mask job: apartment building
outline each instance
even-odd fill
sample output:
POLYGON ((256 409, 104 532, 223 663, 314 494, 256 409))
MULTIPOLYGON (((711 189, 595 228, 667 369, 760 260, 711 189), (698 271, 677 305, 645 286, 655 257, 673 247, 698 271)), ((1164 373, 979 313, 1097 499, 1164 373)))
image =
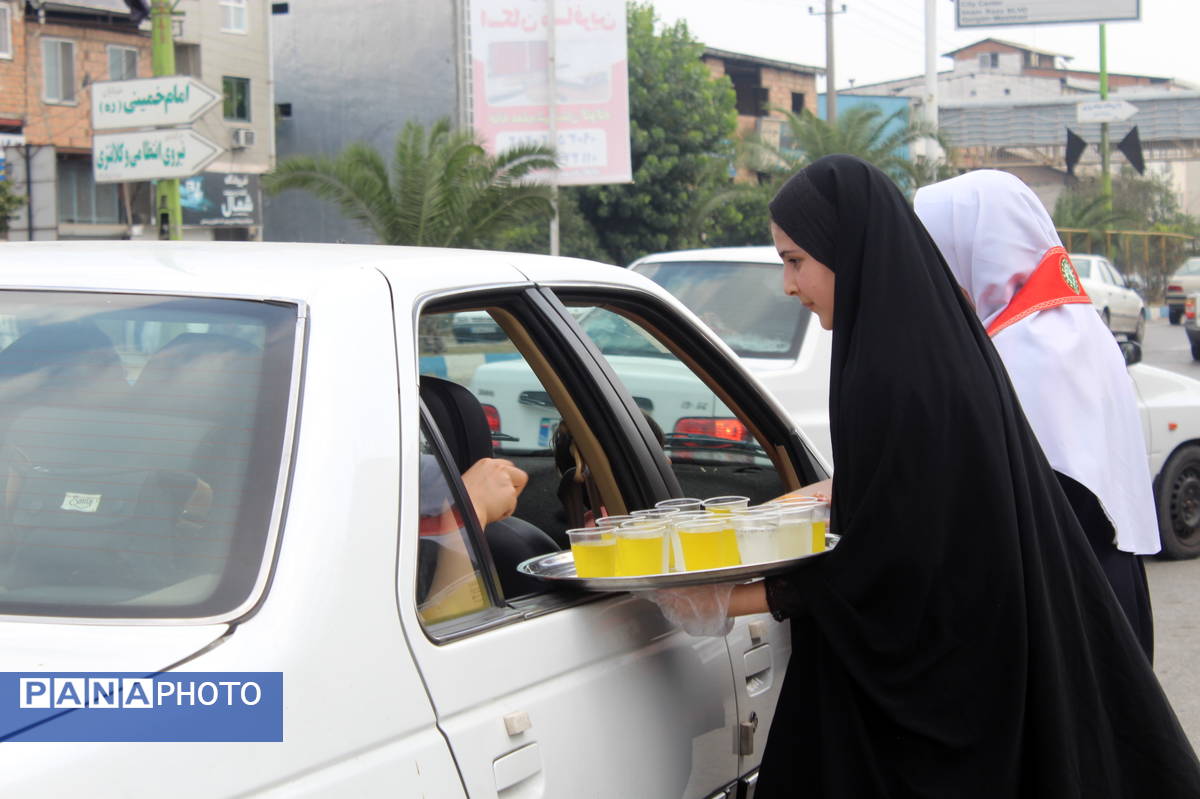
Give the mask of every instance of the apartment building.
MULTIPOLYGON (((8 238, 19 240, 86 238, 155 238, 154 189, 152 182, 96 183, 92 173, 91 89, 97 82, 152 77, 150 23, 136 24, 124 0, 0 0, 0 147, 6 163, 5 175, 28 203, 10 222, 8 238)), ((261 199, 257 177, 273 167, 273 113, 267 0, 179 0, 176 6, 177 73, 193 75, 225 98, 196 122, 193 128, 225 151, 205 172, 183 181, 185 239, 256 239, 261 237, 261 199)))

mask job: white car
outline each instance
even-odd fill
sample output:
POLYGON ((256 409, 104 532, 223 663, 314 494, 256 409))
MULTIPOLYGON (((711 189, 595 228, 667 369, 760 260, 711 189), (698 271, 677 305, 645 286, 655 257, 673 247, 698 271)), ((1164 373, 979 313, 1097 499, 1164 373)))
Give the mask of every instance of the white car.
MULTIPOLYGON (((828 392, 831 334, 820 327, 817 318, 793 299, 782 295, 781 263, 772 247, 746 247, 672 252, 646 256, 629 267, 665 287, 714 328, 741 357, 744 364, 790 413, 827 463, 831 463, 828 418, 828 392), (745 340, 746 330, 756 330, 762 325, 771 325, 778 330, 795 329, 793 338, 777 337, 772 352, 763 352, 763 345, 745 340)), ((1200 381, 1138 362, 1141 348, 1130 346, 1129 371, 1137 391, 1157 505, 1163 554, 1179 558, 1200 556, 1200 381)), ((1078 270, 1082 258, 1095 258, 1095 274, 1104 274, 1108 263, 1094 256, 1071 256, 1078 270)))
MULTIPOLYGON (((725 638, 693 638, 671 627, 652 604, 632 595, 561 591, 514 570, 518 560, 562 545, 572 468, 584 470, 592 508, 618 514, 673 496, 743 494, 759 501, 827 476, 793 423, 716 336, 665 290, 630 270, 564 258, 371 246, 206 243, 50 242, 1 244, 0 345, 0 742, 0 794, 13 797, 416 796, 441 797, 743 797, 753 783, 790 651, 788 628, 765 614, 740 619, 725 638), (571 470, 541 450, 512 456, 531 476, 513 518, 480 530, 459 472, 490 447, 488 417, 466 388, 484 363, 525 362, 542 413, 564 420, 572 433, 571 470), (730 459, 731 441, 699 435, 679 443, 685 457, 667 458, 624 378, 628 365, 603 354, 572 314, 623 324, 662 345, 661 368, 690 373, 748 432, 736 448, 762 455, 730 459), (452 321, 469 311, 487 312, 504 339, 457 341, 452 321), (116 708, 107 684, 123 674, 116 708)), ((646 399, 666 403, 648 384, 646 399)))
POLYGON ((1140 342, 1144 338, 1145 322, 1144 300, 1129 287, 1123 275, 1104 256, 1084 254, 1069 254, 1070 258, 1088 295, 1104 322, 1113 332, 1128 335, 1132 340, 1140 342))

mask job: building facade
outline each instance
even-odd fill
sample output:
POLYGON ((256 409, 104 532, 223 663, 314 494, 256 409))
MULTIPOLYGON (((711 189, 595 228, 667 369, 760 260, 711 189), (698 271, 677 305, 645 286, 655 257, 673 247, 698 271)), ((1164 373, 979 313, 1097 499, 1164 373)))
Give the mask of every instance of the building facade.
MULTIPOLYGON (((7 180, 28 202, 10 221, 8 238, 22 240, 81 238, 155 238, 154 188, 151 182, 106 183, 93 180, 92 87, 99 82, 152 77, 150 23, 135 24, 124 0, 0 0, 0 150, 4 152, 7 180)), ((177 5, 177 72, 195 76, 226 98, 193 124, 196 131, 227 151, 205 174, 192 179, 192 195, 203 194, 211 173, 222 186, 227 175, 234 175, 233 196, 224 208, 237 207, 235 217, 221 216, 218 202, 216 216, 190 216, 185 202, 185 238, 258 238, 261 234, 261 199, 253 195, 259 174, 273 167, 273 123, 267 0, 181 0, 177 5), (234 142, 233 130, 250 129, 234 142)))

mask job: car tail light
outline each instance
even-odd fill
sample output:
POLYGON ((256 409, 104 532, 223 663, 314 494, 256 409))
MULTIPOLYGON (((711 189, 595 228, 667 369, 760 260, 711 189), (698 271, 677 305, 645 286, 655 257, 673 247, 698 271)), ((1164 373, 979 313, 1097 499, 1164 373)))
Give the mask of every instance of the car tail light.
POLYGON ((1166 287, 1168 292, 1182 293, 1184 289, 1182 285, 1174 284, 1170 284, 1166 287))
POLYGON ((495 435, 499 433, 501 429, 501 423, 499 413, 495 406, 485 404, 481 404, 491 434, 495 435))
MULTIPOLYGON (((744 424, 735 418, 689 417, 678 419, 673 432, 679 436, 703 436, 713 438, 725 439, 732 443, 750 441, 749 432, 744 424)), ((687 446, 687 441, 680 441, 679 446, 687 446)))
POLYGON ((1185 302, 1185 316, 1189 319, 1195 319, 1196 317, 1195 302, 1194 297, 1188 297, 1185 302))

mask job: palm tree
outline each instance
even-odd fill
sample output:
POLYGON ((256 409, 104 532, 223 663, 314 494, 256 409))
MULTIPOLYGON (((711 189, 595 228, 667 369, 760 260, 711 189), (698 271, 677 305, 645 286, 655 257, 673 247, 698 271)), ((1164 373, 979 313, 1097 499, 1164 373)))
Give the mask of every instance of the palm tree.
POLYGON ((552 187, 534 180, 535 173, 556 169, 553 149, 538 145, 517 146, 493 156, 488 154, 471 131, 452 131, 448 119, 436 121, 428 132, 418 123, 409 121, 398 136, 390 168, 378 150, 362 142, 349 144, 337 157, 300 155, 285 159, 264 180, 265 189, 273 195, 288 189, 303 189, 338 205, 346 216, 366 226, 383 244, 425 246, 486 247, 506 228, 549 217, 552 211, 552 187))
POLYGON ((942 143, 935 130, 922 121, 905 121, 906 109, 900 109, 885 117, 881 109, 869 106, 856 106, 845 111, 832 123, 817 117, 807 110, 799 114, 783 109, 785 127, 780 146, 776 147, 757 139, 747 141, 743 150, 747 166, 755 171, 779 177, 790 174, 823 156, 838 153, 852 154, 872 163, 891 177, 903 190, 910 190, 937 177, 943 170, 936 166, 945 162, 915 162, 902 152, 905 148, 923 139, 933 139, 942 143))

